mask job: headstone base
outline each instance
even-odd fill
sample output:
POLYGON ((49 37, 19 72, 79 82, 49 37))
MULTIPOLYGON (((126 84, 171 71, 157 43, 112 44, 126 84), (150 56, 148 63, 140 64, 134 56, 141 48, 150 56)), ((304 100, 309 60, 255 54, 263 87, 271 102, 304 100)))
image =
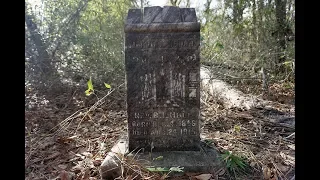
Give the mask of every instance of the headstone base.
POLYGON ((121 156, 129 156, 134 157, 135 161, 144 166, 145 167, 158 167, 160 168, 183 167, 183 173, 173 172, 170 173, 170 176, 177 176, 182 175, 187 172, 208 173, 213 173, 222 167, 222 164, 218 152, 214 148, 206 146, 205 143, 201 144, 201 151, 178 151, 156 152, 144 152, 141 149, 138 153, 136 152, 128 152, 128 138, 124 135, 115 145, 102 163, 100 172, 102 179, 113 179, 117 177, 121 173, 120 162, 116 160, 121 156))

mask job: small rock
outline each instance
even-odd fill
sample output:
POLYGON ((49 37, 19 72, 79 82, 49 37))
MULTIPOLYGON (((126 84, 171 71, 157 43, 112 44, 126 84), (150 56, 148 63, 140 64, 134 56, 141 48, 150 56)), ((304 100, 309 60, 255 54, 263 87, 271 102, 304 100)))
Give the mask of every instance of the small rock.
POLYGON ((295 145, 293 144, 291 145, 287 145, 290 149, 295 150, 295 145))
POLYGON ((100 173, 102 178, 105 179, 114 179, 120 176, 121 174, 120 161, 118 159, 116 154, 110 151, 102 163, 100 167, 100 173))

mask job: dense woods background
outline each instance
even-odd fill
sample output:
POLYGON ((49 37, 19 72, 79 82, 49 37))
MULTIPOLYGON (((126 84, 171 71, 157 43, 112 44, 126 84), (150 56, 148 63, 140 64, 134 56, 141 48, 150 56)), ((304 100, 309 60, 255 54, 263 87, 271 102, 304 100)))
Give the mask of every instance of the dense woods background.
MULTIPOLYGON (((123 28, 128 8, 139 8, 150 5, 147 0, 62 0, 48 1, 44 0, 34 1, 26 0, 25 5, 25 72, 26 88, 48 92, 61 91, 66 88, 79 87, 85 90, 87 81, 91 77, 96 89, 103 88, 103 82, 110 83, 114 88, 125 82, 124 61, 124 33, 123 28)), ((213 68, 218 78, 227 80, 231 83, 256 84, 263 86, 262 90, 266 90, 269 85, 275 82, 283 83, 289 87, 294 82, 295 52, 294 48, 295 16, 295 2, 291 0, 218 0, 213 7, 213 0, 205 0, 196 8, 198 18, 201 23, 201 60, 202 64, 213 68)), ((169 0, 166 4, 184 7, 190 7, 192 0, 169 0)), ((117 95, 125 95, 121 93, 117 95)))

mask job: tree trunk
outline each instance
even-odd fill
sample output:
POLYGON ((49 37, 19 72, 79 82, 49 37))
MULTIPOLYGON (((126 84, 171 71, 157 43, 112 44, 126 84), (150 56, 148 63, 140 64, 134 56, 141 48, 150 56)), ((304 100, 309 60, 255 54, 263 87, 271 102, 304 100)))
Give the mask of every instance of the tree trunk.
POLYGON ((181 2, 181 0, 170 0, 171 5, 174 6, 179 6, 181 2))
POLYGON ((27 26, 27 28, 30 33, 30 37, 31 39, 34 43, 36 47, 36 49, 38 53, 38 59, 36 63, 39 69, 38 70, 40 71, 40 75, 43 77, 48 77, 52 75, 53 75, 54 70, 54 66, 51 64, 51 60, 49 55, 45 47, 45 44, 41 35, 38 30, 37 26, 33 20, 32 16, 26 11, 25 17, 25 21, 27 26))
POLYGON ((209 21, 209 17, 212 15, 210 9, 210 7, 212 0, 207 0, 205 4, 204 5, 204 16, 206 21, 205 22, 204 26, 202 27, 206 27, 209 22, 207 21, 209 21))
POLYGON ((267 103, 263 101, 254 96, 249 96, 238 90, 237 90, 229 85, 223 81, 212 77, 210 72, 207 68, 201 67, 200 70, 201 84, 202 92, 204 92, 212 96, 226 108, 237 108, 241 109, 248 110, 255 107, 259 107, 264 104, 267 103))
POLYGON ((285 39, 287 26, 286 19, 286 0, 275 0, 276 10, 276 23, 277 31, 276 29, 277 48, 277 54, 276 63, 278 68, 275 70, 278 72, 282 72, 284 71, 284 67, 282 64, 285 60, 286 59, 283 53, 285 51, 286 47, 286 43, 285 39))
POLYGON ((233 14, 233 23, 236 24, 242 21, 243 17, 243 13, 245 5, 240 2, 238 1, 240 0, 233 0, 232 12, 233 14))
MULTIPOLYGON (((252 0, 253 3, 252 8, 252 19, 253 27, 257 27, 256 12, 256 0, 252 0)), ((253 28, 252 31, 253 35, 253 39, 258 41, 258 28, 253 28)))
POLYGON ((186 8, 190 8, 190 0, 187 0, 186 3, 186 8))
POLYGON ((264 28, 265 25, 263 17, 265 16, 264 13, 265 15, 264 8, 264 1, 262 0, 258 0, 257 5, 258 5, 258 9, 259 23, 258 21, 259 32, 258 37, 259 35, 259 41, 263 41, 265 38, 264 39, 265 35, 264 30, 265 26, 264 28))
POLYGON ((233 13, 233 23, 236 24, 238 23, 238 0, 233 0, 232 15, 233 13))

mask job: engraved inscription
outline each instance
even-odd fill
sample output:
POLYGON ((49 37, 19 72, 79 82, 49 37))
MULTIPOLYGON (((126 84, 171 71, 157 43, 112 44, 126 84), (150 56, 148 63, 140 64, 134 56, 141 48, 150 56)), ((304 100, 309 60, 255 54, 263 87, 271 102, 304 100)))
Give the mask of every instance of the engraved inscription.
POLYGON ((199 42, 199 32, 164 32, 158 33, 141 32, 137 33, 126 33, 125 50, 127 77, 126 75, 127 83, 128 123, 129 145, 130 152, 138 147, 143 148, 148 152, 153 146, 155 151, 174 150, 199 150, 198 146, 200 141, 199 130, 200 130, 198 121, 200 104, 199 93, 200 89, 199 74, 200 57, 199 52, 200 43, 199 42))
POLYGON ((196 93, 197 95, 196 91, 197 93, 197 89, 193 87, 190 87, 189 90, 189 98, 196 98, 196 93))
POLYGON ((169 128, 157 127, 159 128, 154 128, 149 131, 137 128, 133 129, 129 132, 133 135, 140 136, 145 136, 149 135, 156 136, 175 136, 179 135, 183 136, 187 135, 189 136, 193 136, 197 135, 197 130, 193 127, 167 127, 169 128))
MULTIPOLYGON (((151 114, 147 114, 148 118, 144 120, 136 119, 138 120, 132 121, 129 125, 130 129, 132 129, 133 130, 131 134, 139 136, 147 135, 156 136, 179 136, 177 135, 186 136, 184 135, 192 136, 197 135, 198 129, 198 125, 196 120, 194 119, 184 119, 186 118, 175 119, 169 120, 171 119, 163 119, 159 118, 161 116, 155 116, 159 119, 155 119, 151 120, 150 115, 151 114)), ((173 113, 169 113, 170 115, 175 114, 173 113)), ((139 113, 142 114, 144 113, 139 113)), ((178 116, 181 117, 183 116, 178 116)))
POLYGON ((197 73, 193 72, 190 72, 189 75, 189 80, 195 82, 193 81, 197 81, 197 73))
POLYGON ((144 74, 146 75, 140 77, 140 79, 143 83, 141 84, 143 85, 141 93, 142 93, 141 98, 141 100, 148 100, 152 98, 155 100, 156 100, 156 85, 155 72, 147 74, 144 74))
POLYGON ((172 101, 175 97, 181 98, 184 98, 185 96, 185 75, 184 75, 180 73, 170 71, 171 89, 171 97, 172 101))
POLYGON ((151 113, 145 112, 134 112, 134 118, 137 119, 148 118, 153 119, 158 118, 160 119, 165 118, 169 119, 168 118, 172 119, 185 118, 191 117, 191 114, 189 113, 173 111, 156 111, 152 112, 149 112, 151 113))
POLYGON ((144 135, 148 135, 149 133, 147 131, 143 130, 133 129, 131 132, 132 135, 138 135, 136 136, 144 135))
POLYGON ((137 40, 130 43, 126 45, 126 48, 130 49, 134 48, 143 49, 153 48, 151 49, 162 48, 171 48, 169 49, 176 48, 189 48, 191 49, 198 48, 198 47, 194 41, 194 39, 152 39, 137 39, 137 40))
POLYGON ((194 54, 191 56, 187 56, 186 60, 187 62, 190 61, 196 61, 196 55, 194 54))

